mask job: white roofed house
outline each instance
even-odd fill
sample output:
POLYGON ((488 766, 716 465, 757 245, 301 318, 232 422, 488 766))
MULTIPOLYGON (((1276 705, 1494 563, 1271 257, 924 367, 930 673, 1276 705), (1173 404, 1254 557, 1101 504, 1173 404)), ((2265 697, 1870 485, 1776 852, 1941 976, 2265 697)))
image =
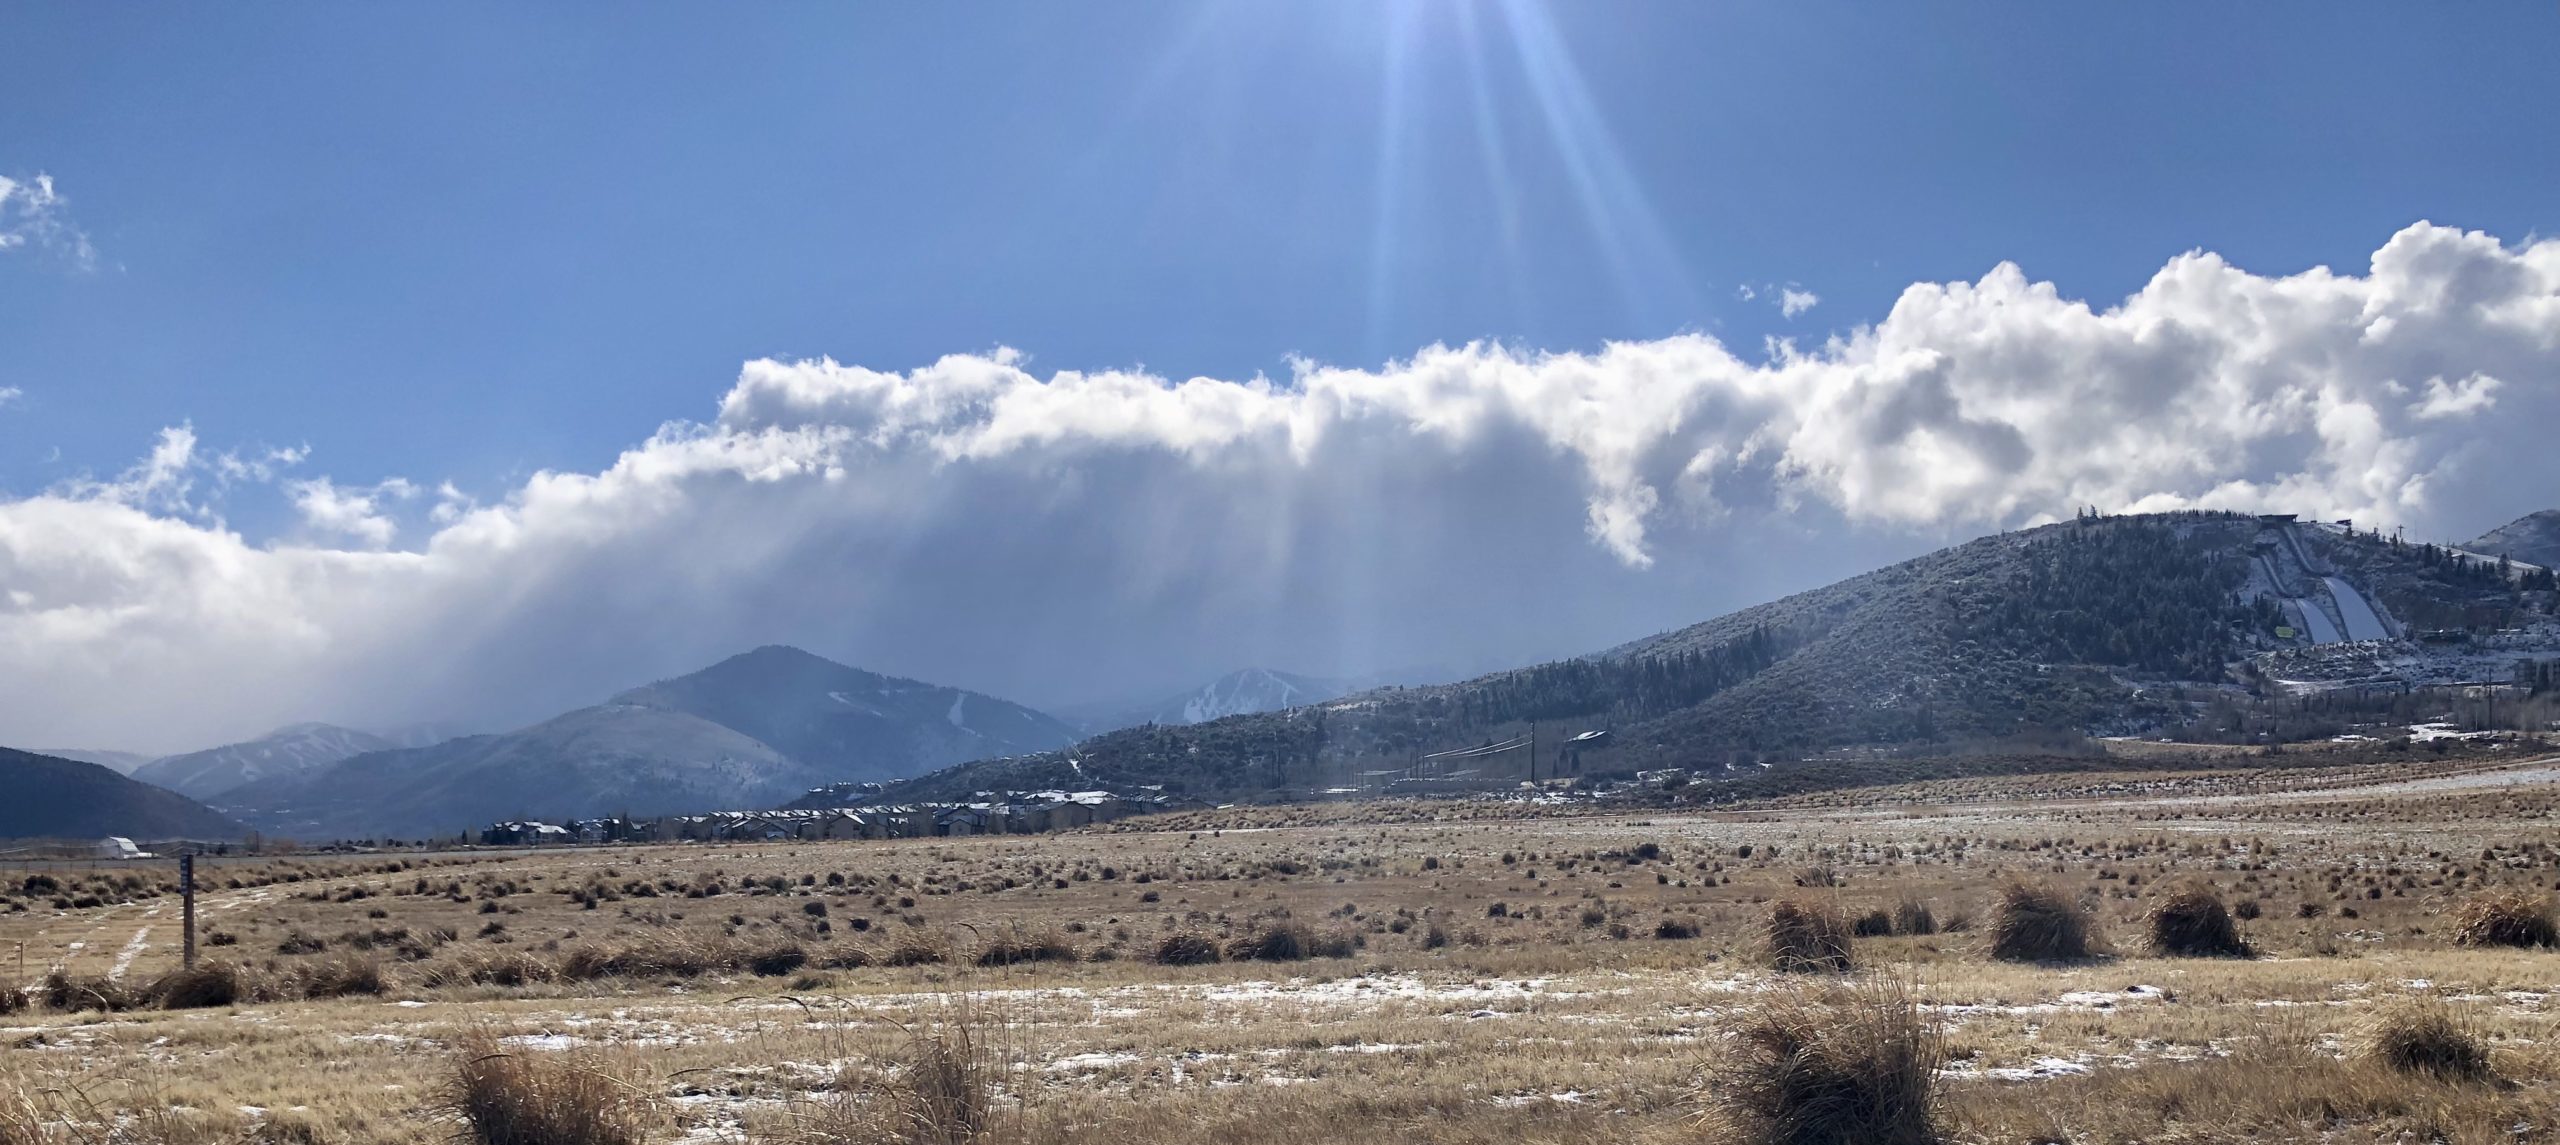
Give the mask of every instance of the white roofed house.
POLYGON ((830 840, 857 839, 872 837, 874 826, 864 815, 846 810, 823 812, 815 822, 812 838, 830 840))

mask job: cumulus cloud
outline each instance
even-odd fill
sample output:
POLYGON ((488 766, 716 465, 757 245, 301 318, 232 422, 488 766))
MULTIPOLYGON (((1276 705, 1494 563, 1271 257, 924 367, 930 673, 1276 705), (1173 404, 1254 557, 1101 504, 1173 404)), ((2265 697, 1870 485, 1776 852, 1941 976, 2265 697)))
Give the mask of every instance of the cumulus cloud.
POLYGON ((38 174, 23 182, 0 175, 0 252, 19 250, 43 251, 66 259, 75 266, 85 270, 95 265, 96 253, 86 233, 71 221, 67 198, 57 190, 50 175, 38 174))
MULTIPOLYGON (((598 473, 542 472, 483 503, 456 489, 285 482, 303 533, 257 543, 208 517, 196 481, 226 472, 180 427, 128 474, 0 504, 1 741, 121 743, 147 723, 181 746, 297 718, 523 720, 767 640, 791 641, 868 666, 1048 701, 1153 687, 1256 662, 1319 672, 1582 651, 1837 577, 1969 533, 2057 517, 2072 508, 2258 507, 2407 525, 2413 534, 2461 537, 2544 504, 2559 485, 2560 240, 2510 248, 2487 235, 2421 224, 2393 236, 2360 273, 2253 274, 2202 251, 2175 258, 2135 295, 2099 309, 2003 263, 1975 282, 1915 284, 1877 323, 1750 361, 1697 333, 1561 355, 1490 345, 1434 347, 1374 370, 1296 361, 1282 378, 1170 380, 1132 371, 1039 371, 1012 351, 957 355, 905 372, 821 360, 748 362, 707 422, 672 422, 598 473)), ((269 451, 234 468, 297 464, 300 451, 269 451)))
POLYGON ((348 538, 369 549, 386 549, 398 534, 398 524, 382 511, 385 502, 409 499, 417 495, 417 488, 405 479, 393 478, 369 488, 345 488, 337 485, 328 477, 288 482, 286 488, 305 525, 318 534, 348 538))
POLYGON ((1791 319, 1815 307, 1821 300, 1814 292, 1788 287, 1780 289, 1780 308, 1783 315, 1791 319))

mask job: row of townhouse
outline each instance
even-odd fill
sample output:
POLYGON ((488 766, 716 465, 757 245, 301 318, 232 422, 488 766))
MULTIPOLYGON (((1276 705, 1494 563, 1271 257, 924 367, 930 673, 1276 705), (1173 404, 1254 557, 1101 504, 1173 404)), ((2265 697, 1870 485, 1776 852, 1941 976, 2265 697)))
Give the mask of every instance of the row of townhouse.
POLYGON ((1106 791, 1011 793, 965 804, 867 805, 837 808, 713 813, 645 818, 607 817, 554 824, 528 820, 499 823, 479 832, 483 845, 504 846, 702 841, 761 841, 911 838, 1036 833, 1080 827, 1133 815, 1172 809, 1176 802, 1156 790, 1129 797, 1106 791))

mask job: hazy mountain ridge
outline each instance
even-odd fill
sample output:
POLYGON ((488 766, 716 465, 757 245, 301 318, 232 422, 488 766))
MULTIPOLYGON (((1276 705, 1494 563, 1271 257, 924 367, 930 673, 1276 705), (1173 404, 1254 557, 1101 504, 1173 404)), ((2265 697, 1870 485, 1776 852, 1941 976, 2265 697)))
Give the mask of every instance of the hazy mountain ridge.
POLYGON ((1080 705, 1059 714, 1072 718, 1088 736, 1147 724, 1188 725, 1235 715, 1276 711, 1295 706, 1326 701, 1374 686, 1361 681, 1308 676, 1255 666, 1231 672, 1189 691, 1142 703, 1103 703, 1080 705))
POLYGON ((2560 568, 2560 508, 2532 513, 2491 531, 2462 547, 2471 551, 2492 556, 2500 556, 2546 568, 2560 568))
POLYGON ((133 772, 160 757, 139 753, 100 749, 56 748, 31 748, 31 754, 96 764, 122 775, 130 776, 133 772))
POLYGON ((694 673, 628 690, 614 698, 616 703, 688 713, 755 738, 822 773, 828 782, 863 782, 896 779, 967 760, 1056 749, 1076 742, 1076 731, 1056 717, 990 695, 852 668, 794 648, 775 644, 734 656, 694 673))
MULTIPOLYGON (((1609 747, 1588 753, 1585 769, 1728 765, 1843 746, 1928 744, 2045 729, 2108 730, 2182 719, 2191 713, 2181 694, 2243 688, 2232 667, 2258 652, 2306 643, 2279 602, 2246 592, 2266 523, 2252 514, 2198 512, 2080 520, 1980 538, 1813 590, 1585 656, 1444 685, 1363 692, 1292 712, 1231 717, 1191 727, 1133 728, 1092 738, 1071 751, 967 765, 891 787, 890 798, 961 797, 977 789, 1154 783, 1216 800, 1374 784, 1425 753, 1519 737, 1539 722, 1550 744, 1575 731, 1610 730, 1609 747)), ((2378 609, 2409 619, 2448 614, 2471 624, 2509 624, 2507 594, 2433 549, 2306 525, 2292 528, 2304 553, 2369 586, 2378 609)))
POLYGON ((981 693, 860 671, 793 648, 768 645, 690 674, 627 690, 612 700, 505 733, 464 737, 425 747, 374 750, 316 769, 252 782, 222 794, 220 804, 270 832, 304 838, 448 834, 502 819, 660 814, 768 806, 830 782, 892 780, 969 759, 1055 748, 1074 742, 1073 733, 1051 716, 981 693))
POLYGON ((230 791, 261 780, 305 774, 361 754, 393 748, 398 744, 370 733, 323 723, 301 723, 281 728, 256 739, 153 760, 135 770, 132 777, 201 800, 215 800, 230 791))
POLYGON ((245 826, 179 794, 134 780, 99 764, 0 748, 0 789, 9 793, 0 803, 0 838, 99 838, 112 835, 145 840, 181 838, 222 842, 246 835, 245 826))
POLYGON ((742 734, 687 714, 620 704, 583 708, 515 732, 461 738, 425 748, 385 750, 356 756, 318 772, 253 783, 226 795, 223 805, 266 830, 299 837, 447 834, 514 817, 552 818, 622 813, 648 815, 769 803, 820 782, 822 774, 742 734))

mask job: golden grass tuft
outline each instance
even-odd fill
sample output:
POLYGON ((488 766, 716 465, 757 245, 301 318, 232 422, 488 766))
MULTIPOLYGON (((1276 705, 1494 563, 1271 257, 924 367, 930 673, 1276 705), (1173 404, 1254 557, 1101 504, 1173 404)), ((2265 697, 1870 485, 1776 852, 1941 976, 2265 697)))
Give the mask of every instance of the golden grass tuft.
POLYGON ((1938 1140, 1938 1071, 1945 1057, 1940 1030, 1924 1019, 1907 986, 1879 979, 1866 983, 1818 988, 1798 987, 1775 992, 1743 1010, 1729 1029, 1736 1045, 1711 1068, 1705 1091, 1708 1140, 1735 1145, 1930 1145, 1938 1140))
POLYGON ((974 964, 980 967, 999 967, 1017 964, 1058 961, 1067 962, 1078 961, 1079 955, 1076 948, 1063 932, 1051 929, 1035 933, 1019 933, 993 938, 981 944, 973 958, 974 964))
POLYGON ((2365 1048, 2369 1058, 2399 1073, 2427 1075, 2445 1080, 2464 1081, 2485 1079, 2491 1074, 2487 1052, 2467 1022, 2440 999, 2427 998, 2387 1007, 2374 1014, 2365 1032, 2365 1048))
POLYGON ((1853 967, 1852 942, 1848 923, 1836 908, 1789 899, 1774 903, 1764 931, 1771 967, 1785 973, 1842 973, 1853 967))
POLYGON ((1151 961, 1161 965, 1176 966, 1198 965, 1219 962, 1221 955, 1218 944, 1210 938, 1194 934, 1180 933, 1167 936, 1157 943, 1151 953, 1151 961))
POLYGON ((2453 941, 2458 945, 2474 947, 2549 947, 2560 944, 2560 926, 2556 926, 2549 898, 2538 892, 2515 889, 2495 889, 2472 895, 2456 905, 2451 915, 2454 926, 2453 941))
POLYGON ((2054 888, 2011 879, 1998 889, 1986 927, 1989 956, 2000 961, 2047 963, 2086 960, 2095 954, 2091 920, 2066 893, 2054 888))
POLYGON ((1006 1054, 1001 1046, 991 1044, 977 1008, 963 1002, 932 1027, 904 1031, 902 1043, 878 1053, 868 1065, 849 1066, 838 1075, 831 1092, 794 1112, 782 1132, 755 1139, 758 1145, 967 1145, 987 1137, 996 1115, 994 1083, 1001 1075, 1006 1054))
POLYGON ((346 954, 301 967, 296 976, 296 985, 302 997, 313 1000, 344 997, 380 995, 386 990, 387 984, 380 962, 370 957, 346 954))
POLYGON ((2145 915, 2151 948, 2161 956, 2253 958, 2255 952, 2242 937, 2220 895, 2209 884, 2194 882, 2181 885, 2159 899, 2145 915))
POLYGON ((191 969, 181 968, 164 974, 150 985, 148 991, 160 1008, 170 1010, 212 1008, 227 1006, 249 999, 251 993, 243 971, 230 962, 206 961, 191 969))
POLYGON ((642 1145, 645 1133, 645 1103, 637 1091, 590 1060, 568 1055, 512 1052, 487 1035, 476 1035, 463 1040, 449 1103, 466 1128, 465 1140, 476 1145, 642 1145))

